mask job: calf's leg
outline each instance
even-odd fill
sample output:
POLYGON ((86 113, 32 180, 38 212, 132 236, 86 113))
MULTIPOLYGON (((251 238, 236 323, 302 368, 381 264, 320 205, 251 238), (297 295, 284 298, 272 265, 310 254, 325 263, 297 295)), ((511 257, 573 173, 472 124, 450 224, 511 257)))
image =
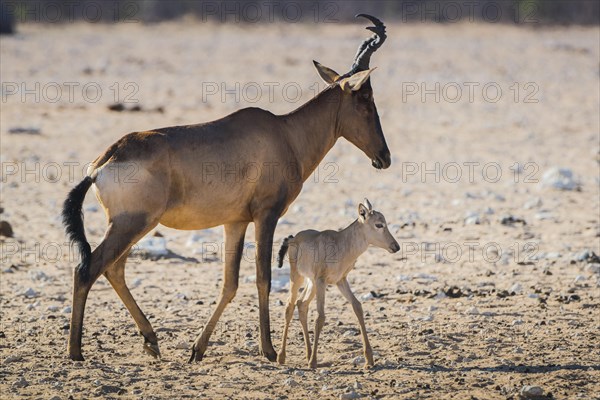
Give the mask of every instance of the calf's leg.
POLYGON ((364 320, 363 310, 360 301, 356 298, 352 292, 349 284, 346 278, 344 278, 336 285, 342 294, 351 304, 354 312, 357 318, 359 323, 363 341, 363 347, 365 359, 365 368, 374 366, 372 350, 368 339, 365 325, 364 320))

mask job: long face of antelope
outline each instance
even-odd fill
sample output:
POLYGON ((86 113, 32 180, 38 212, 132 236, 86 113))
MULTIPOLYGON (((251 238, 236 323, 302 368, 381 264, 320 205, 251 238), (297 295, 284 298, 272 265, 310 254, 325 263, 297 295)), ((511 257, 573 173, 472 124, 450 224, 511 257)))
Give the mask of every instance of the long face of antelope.
POLYGON ((367 204, 359 204, 359 220, 363 225, 365 236, 369 244, 386 250, 391 253, 395 253, 401 249, 398 243, 389 231, 384 215, 372 209, 367 200, 367 204))
POLYGON ((378 169, 387 169, 391 164, 391 154, 385 139, 377 109, 374 99, 373 92, 369 79, 357 90, 349 93, 345 93, 347 105, 345 109, 343 136, 364 152, 371 160, 372 166, 378 169))
POLYGON ((380 169, 387 169, 391 164, 391 155, 384 136, 374 99, 370 79, 370 75, 377 67, 370 67, 370 57, 385 41, 387 37, 385 24, 377 18, 366 14, 357 14, 356 18, 366 18, 375 25, 365 28, 375 34, 368 38, 360 45, 349 73, 341 75, 330 68, 326 67, 315 61, 315 66, 322 79, 328 84, 337 84, 341 89, 342 95, 338 118, 340 134, 364 152, 371 160, 373 167, 380 169))

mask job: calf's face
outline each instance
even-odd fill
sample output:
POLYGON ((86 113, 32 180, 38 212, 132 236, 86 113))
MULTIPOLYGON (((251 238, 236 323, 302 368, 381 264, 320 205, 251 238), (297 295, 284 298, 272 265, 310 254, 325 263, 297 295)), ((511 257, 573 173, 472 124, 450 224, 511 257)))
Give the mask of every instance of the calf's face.
POLYGON ((386 250, 392 253, 396 253, 400 248, 398 243, 390 233, 384 216, 380 212, 374 211, 371 207, 367 200, 367 205, 360 204, 358 208, 359 218, 359 222, 362 223, 366 238, 369 244, 386 250))

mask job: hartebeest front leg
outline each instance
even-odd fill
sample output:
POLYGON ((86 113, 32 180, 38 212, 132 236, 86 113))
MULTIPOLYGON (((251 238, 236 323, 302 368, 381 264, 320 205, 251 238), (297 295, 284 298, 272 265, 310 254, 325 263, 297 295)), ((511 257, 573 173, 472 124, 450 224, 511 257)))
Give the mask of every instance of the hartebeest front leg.
POLYGON ((225 257, 223 281, 223 285, 218 303, 212 315, 201 333, 197 338, 193 346, 191 356, 188 362, 197 361, 201 361, 207 348, 209 339, 213 332, 217 323, 225 308, 235 296, 238 287, 239 273, 245 234, 248 223, 237 223, 224 225, 225 237, 225 257))
POLYGON ((315 323, 314 342, 312 350, 312 354, 309 363, 309 367, 313 369, 317 368, 317 353, 319 337, 325 322, 325 313, 324 311, 326 284, 323 280, 319 279, 315 283, 316 288, 317 308, 318 314, 315 323))
POLYGON ((269 295, 271 284, 271 263, 273 239, 277 218, 274 214, 255 222, 257 245, 256 268, 256 283, 258 291, 260 330, 260 353, 271 361, 275 361, 277 356, 272 344, 270 332, 269 299, 269 295))
POLYGON ((352 292, 349 284, 346 278, 344 278, 336 285, 344 297, 351 303, 354 313, 355 313, 359 323, 363 341, 363 347, 365 359, 365 368, 374 366, 372 350, 368 339, 365 325, 364 320, 363 310, 360 301, 356 298, 352 292))

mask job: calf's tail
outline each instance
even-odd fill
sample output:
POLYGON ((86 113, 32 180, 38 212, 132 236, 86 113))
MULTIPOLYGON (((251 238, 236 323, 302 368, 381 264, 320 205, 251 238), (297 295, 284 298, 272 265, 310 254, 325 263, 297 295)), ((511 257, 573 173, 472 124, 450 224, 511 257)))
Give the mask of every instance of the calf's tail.
POLYGON ((289 236, 283 240, 283 243, 279 251, 278 256, 278 268, 282 268, 284 258, 288 250, 289 244, 289 240, 293 238, 293 235, 289 236))

